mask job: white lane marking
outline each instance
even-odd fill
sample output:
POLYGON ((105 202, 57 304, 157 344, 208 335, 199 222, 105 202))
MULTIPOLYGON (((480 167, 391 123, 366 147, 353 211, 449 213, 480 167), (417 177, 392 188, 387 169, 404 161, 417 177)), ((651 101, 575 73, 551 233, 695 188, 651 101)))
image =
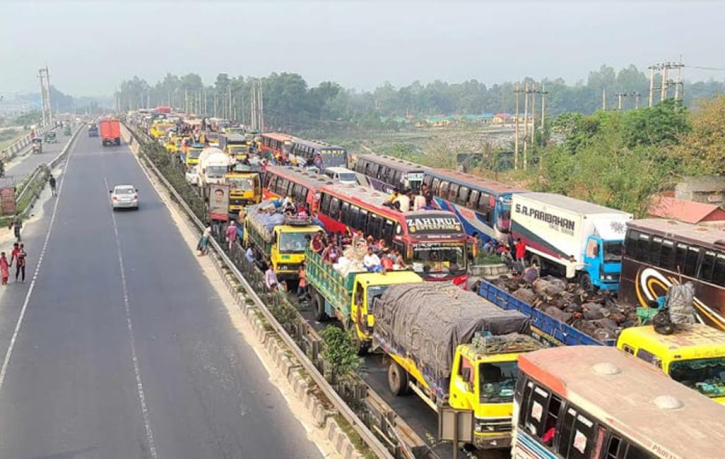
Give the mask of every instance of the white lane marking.
POLYGON ((60 199, 65 181, 69 168, 71 158, 75 151, 75 145, 68 147, 73 149, 68 155, 64 172, 61 176, 58 186, 50 222, 44 242, 38 258, 36 268, 33 274, 28 291, 26 294, 9 346, 6 352, 0 372, 0 396, 2 393, 2 389, 7 373, 10 361, 25 315, 32 294, 41 268, 43 259, 49 243, 60 199))
MULTIPOLYGON (((130 311, 130 304, 125 274, 125 270, 117 224, 115 212, 111 211, 115 238, 120 269, 123 297, 127 326, 131 348, 132 361, 137 387, 137 391, 141 407, 150 454, 153 459, 159 458, 157 452, 151 426, 149 412, 142 383, 137 355, 134 335, 130 311)), ((106 176, 104 179, 105 189, 110 189, 106 176)))

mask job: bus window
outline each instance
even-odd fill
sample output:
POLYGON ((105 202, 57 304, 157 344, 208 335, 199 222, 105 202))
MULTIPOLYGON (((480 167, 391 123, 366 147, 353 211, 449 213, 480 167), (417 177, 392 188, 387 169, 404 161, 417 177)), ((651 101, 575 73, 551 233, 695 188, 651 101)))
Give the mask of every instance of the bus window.
POLYGON ((715 263, 715 269, 714 269, 712 282, 720 286, 725 286, 725 254, 720 254, 720 252, 717 256, 715 263))
POLYGON ((581 414, 578 414, 575 419, 570 438, 568 442, 567 448, 563 450, 559 450, 563 455, 569 459, 589 459, 596 439, 596 430, 593 422, 581 414))
POLYGON ((456 200, 458 192, 460 185, 453 183, 451 183, 448 195, 446 199, 450 202, 456 202, 456 200))
POLYGON ((687 253, 687 248, 688 248, 687 244, 682 243, 678 243, 676 247, 675 258, 675 268, 680 272, 684 271, 685 264, 687 253))
POLYGON ((655 457, 636 445, 630 444, 627 450, 626 456, 624 456, 624 459, 655 459, 655 457))
POLYGON ((423 183, 427 185, 430 188, 432 184, 433 180, 434 179, 430 176, 426 175, 425 177, 424 175, 423 183))
POLYGON ((360 209, 356 206, 352 206, 351 204, 350 209, 350 215, 349 217, 350 223, 347 225, 357 229, 357 222, 359 217, 360 209))
POLYGON ((274 190, 274 183, 276 182, 277 176, 272 174, 268 174, 265 181, 265 188, 269 190, 274 190))
POLYGON ((393 239, 394 223, 390 220, 385 219, 384 223, 383 232, 383 238, 386 242, 387 244, 391 244, 391 243, 393 239))
POLYGON ((331 196, 327 194, 323 194, 320 205, 320 211, 324 214, 329 214, 329 209, 331 200, 331 196))
POLYGON ((383 233, 382 228, 383 218, 375 214, 371 213, 368 220, 368 232, 378 239, 381 239, 383 233))
POLYGON ((439 191, 438 196, 444 199, 448 199, 448 191, 450 184, 450 183, 445 181, 441 183, 439 191))
POLYGON ((457 199, 457 203, 462 205, 466 205, 468 197, 469 191, 468 187, 462 186, 459 189, 457 199))
POLYGON ((662 239, 661 237, 653 236, 650 245, 649 259, 649 263, 655 266, 659 266, 661 249, 662 239))
POLYGON ((528 408, 525 423, 525 429, 532 435, 540 439, 544 436, 544 425, 545 418, 544 413, 547 407, 548 401, 550 394, 549 392, 535 385, 532 395, 531 393, 531 403, 528 408))
POLYGON ((350 204, 347 202, 343 202, 341 208, 341 215, 340 219, 344 224, 349 226, 350 218, 350 204))
POLYGON ((394 170, 391 182, 393 186, 397 186, 401 185, 402 182, 401 173, 399 170, 394 170))
POLYGON ((621 459, 620 452, 624 452, 624 448, 622 446, 622 439, 613 433, 609 438, 604 459, 621 459))
POLYGON ((674 242, 666 239, 662 242, 659 266, 665 269, 670 270, 674 268, 673 256, 674 250, 674 242))
POLYGON ((636 242, 635 257, 638 261, 648 262, 650 254, 649 249, 650 244, 649 243, 650 235, 640 233, 638 238, 636 242))
POLYGON ((480 195, 479 191, 475 190, 472 190, 468 198, 468 200, 467 207, 471 209, 475 209, 480 195))
MULTIPOLYGON (((363 232, 365 236, 366 236, 370 235, 369 231, 367 227, 368 213, 368 211, 364 209, 360 209, 358 216, 357 225, 356 223, 355 227, 360 228, 363 232)), ((375 235, 372 236, 375 237, 375 235)))
POLYGON ((340 217, 340 201, 337 197, 333 197, 331 202, 330 209, 327 215, 334 219, 339 219, 340 217))
POLYGON ((281 197, 285 197, 288 195, 290 187, 290 183, 287 179, 280 177, 277 182, 277 186, 279 191, 278 193, 281 197))
POLYGON ((695 246, 688 246, 687 255, 684 270, 684 275, 693 277, 696 276, 698 268, 700 252, 699 248, 695 246))
POLYGON ((441 181, 437 178, 436 178, 432 180, 431 191, 434 195, 438 195, 438 189, 441 181))
POLYGON ((698 275, 696 276, 700 279, 706 282, 711 282, 713 276, 713 272, 715 265, 716 254, 712 251, 705 251, 703 256, 698 275))

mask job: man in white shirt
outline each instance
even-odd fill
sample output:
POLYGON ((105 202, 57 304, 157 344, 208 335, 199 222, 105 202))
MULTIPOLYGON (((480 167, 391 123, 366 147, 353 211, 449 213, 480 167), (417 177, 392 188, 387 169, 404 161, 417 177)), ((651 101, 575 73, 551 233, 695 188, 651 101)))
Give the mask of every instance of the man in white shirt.
POLYGON ((578 270, 582 269, 584 265, 582 263, 578 263, 575 258, 574 255, 570 255, 568 262, 566 266, 566 276, 567 282, 572 283, 576 283, 576 274, 578 270))
POLYGON ((424 210, 426 205, 426 199, 422 192, 422 190, 420 193, 415 196, 413 203, 413 210, 416 211, 424 210))
POLYGON ((363 258, 363 264, 366 269, 371 272, 379 272, 381 269, 381 261, 377 255, 373 251, 372 247, 368 247, 367 253, 363 258))

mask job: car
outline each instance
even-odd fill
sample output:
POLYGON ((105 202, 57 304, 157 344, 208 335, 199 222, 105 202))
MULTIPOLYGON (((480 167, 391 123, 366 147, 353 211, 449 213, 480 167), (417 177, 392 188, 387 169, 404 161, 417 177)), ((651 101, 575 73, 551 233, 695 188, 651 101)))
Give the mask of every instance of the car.
POLYGON ((132 185, 117 185, 110 191, 111 197, 112 208, 114 211, 120 208, 125 208, 138 210, 139 206, 138 189, 132 185))
POLYGON ((186 179, 188 183, 194 186, 198 185, 198 170, 197 166, 191 166, 187 171, 185 175, 186 179))

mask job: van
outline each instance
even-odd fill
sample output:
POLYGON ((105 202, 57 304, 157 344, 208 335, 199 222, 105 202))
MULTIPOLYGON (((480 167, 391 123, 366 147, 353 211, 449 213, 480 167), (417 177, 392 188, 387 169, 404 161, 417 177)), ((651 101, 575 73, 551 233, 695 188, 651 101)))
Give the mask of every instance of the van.
POLYGON ((691 388, 721 404, 725 404, 725 332, 702 324, 678 325, 674 334, 664 335, 656 332, 652 325, 627 328, 622 331, 617 341, 618 348, 658 368, 675 380, 691 388))
POLYGON ((346 168, 340 167, 327 167, 324 173, 335 182, 343 184, 352 185, 358 185, 357 176, 355 172, 346 168))

